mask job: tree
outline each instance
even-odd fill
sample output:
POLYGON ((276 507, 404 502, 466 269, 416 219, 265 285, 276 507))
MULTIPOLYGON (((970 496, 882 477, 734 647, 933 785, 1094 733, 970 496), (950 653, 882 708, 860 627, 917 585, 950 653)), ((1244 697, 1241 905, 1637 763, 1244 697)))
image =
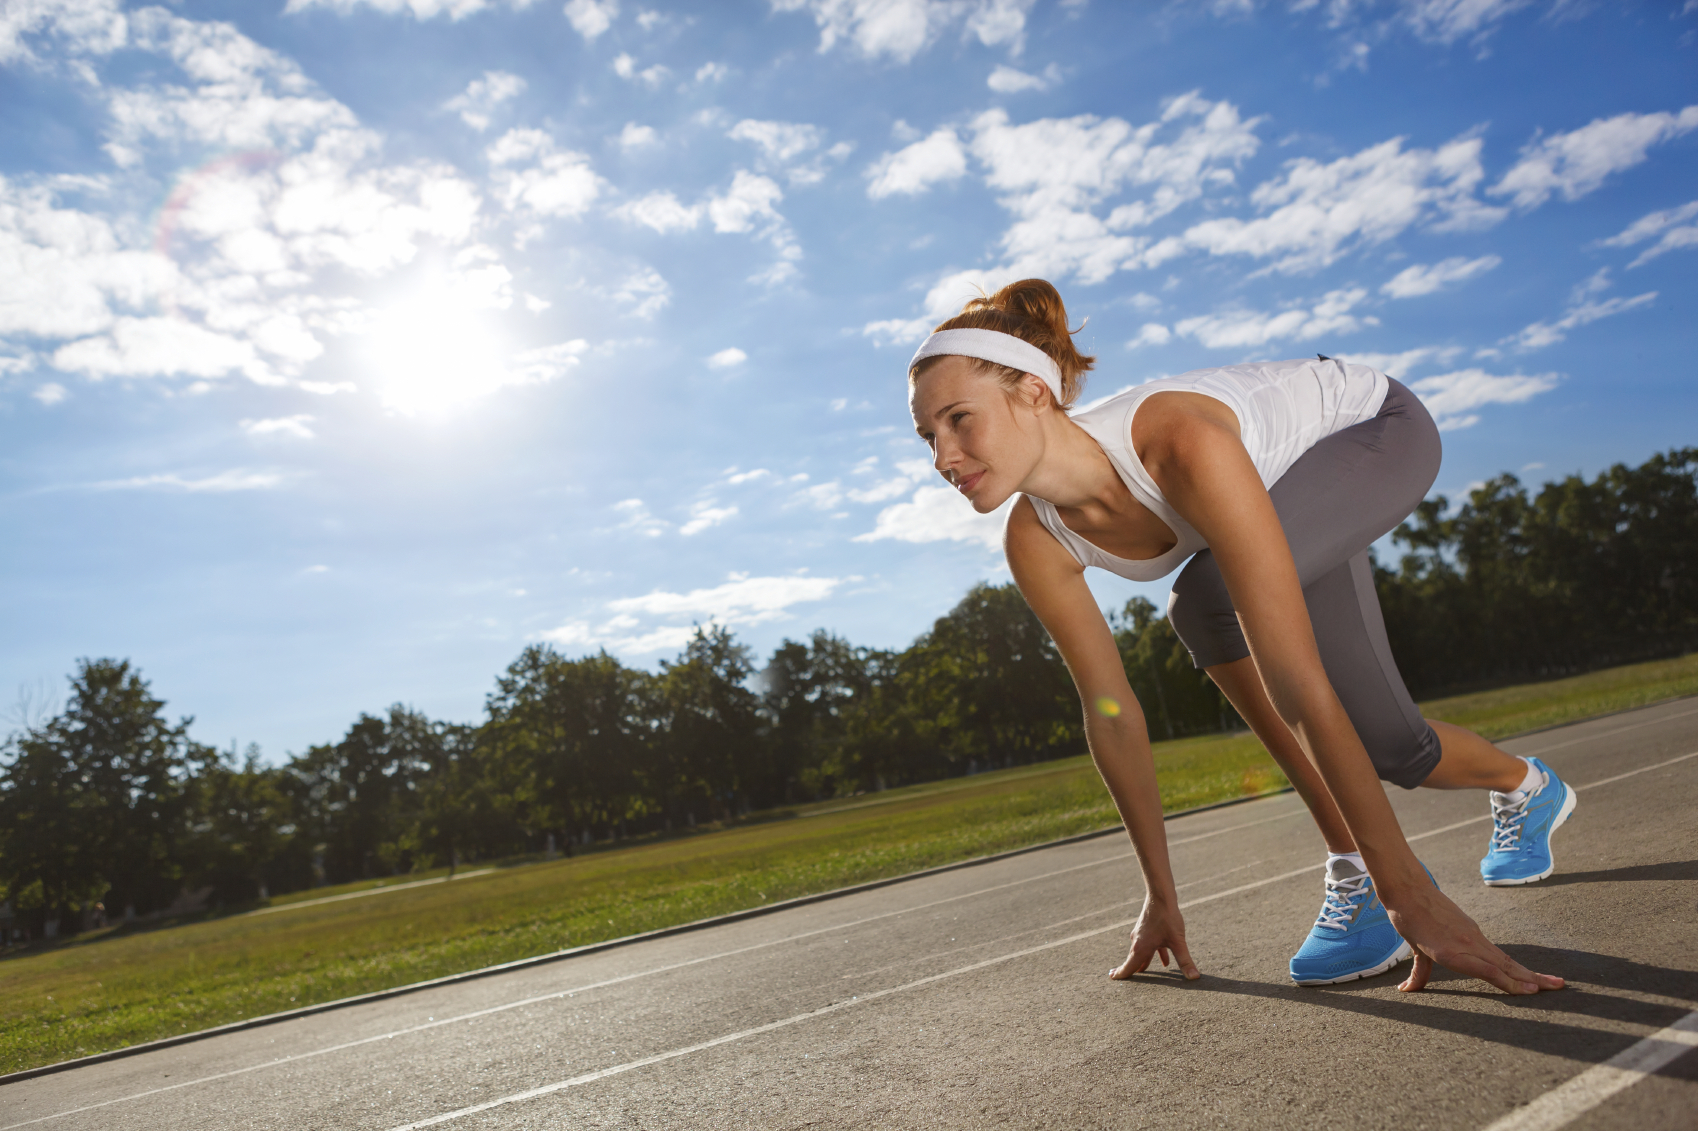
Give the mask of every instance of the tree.
POLYGON ((548 645, 528 646, 500 678, 486 705, 488 717, 481 740, 500 769, 513 782, 512 795, 523 824, 532 834, 561 831, 568 843, 594 829, 611 829, 643 808, 637 794, 638 773, 645 759, 644 673, 629 670, 605 652, 571 661, 548 645))
POLYGON ((663 748, 668 817, 693 817, 699 805, 711 817, 731 817, 755 804, 764 804, 782 792, 760 731, 757 695, 748 687, 753 670, 749 652, 724 626, 714 625, 704 629, 699 626, 677 661, 663 662, 656 690, 664 728, 663 748))
POLYGON ((83 659, 70 680, 72 690, 62 713, 13 740, 16 755, 0 788, 0 826, 6 830, 5 866, 8 890, 20 896, 35 886, 45 907, 56 910, 109 889, 112 903, 142 912, 169 903, 179 891, 188 854, 189 778, 217 759, 213 751, 187 738, 188 718, 173 726, 163 715, 164 701, 152 696, 149 685, 128 661, 83 659))

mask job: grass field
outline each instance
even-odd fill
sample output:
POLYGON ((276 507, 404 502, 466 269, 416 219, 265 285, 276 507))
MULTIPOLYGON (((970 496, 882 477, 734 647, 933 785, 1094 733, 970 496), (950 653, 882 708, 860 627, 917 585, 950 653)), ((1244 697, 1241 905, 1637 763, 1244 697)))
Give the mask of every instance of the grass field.
MULTIPOLYGON (((318 900, 377 887, 369 883, 297 893, 272 901, 310 906, 98 933, 0 958, 0 1072, 8 1072, 248 1017, 438 976, 1042 842, 1114 823, 1115 811, 1087 758, 1077 758, 787 809, 733 827, 598 851, 572 859, 499 868, 480 875, 333 902, 318 900)), ((1428 714, 1497 736, 1698 692, 1698 655, 1424 704, 1428 714)), ((1156 745, 1165 807, 1171 811, 1279 787, 1284 780, 1252 737, 1208 736, 1156 745)), ((429 875, 394 878, 387 886, 411 884, 429 875)))

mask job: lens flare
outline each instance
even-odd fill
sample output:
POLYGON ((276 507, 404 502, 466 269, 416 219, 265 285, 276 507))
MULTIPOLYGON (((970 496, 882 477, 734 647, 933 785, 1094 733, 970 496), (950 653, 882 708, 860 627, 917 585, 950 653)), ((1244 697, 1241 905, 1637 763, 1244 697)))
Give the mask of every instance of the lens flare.
POLYGON ((1110 718, 1120 716, 1122 708, 1116 699, 1106 696, 1096 698, 1095 707, 1100 715, 1110 718))

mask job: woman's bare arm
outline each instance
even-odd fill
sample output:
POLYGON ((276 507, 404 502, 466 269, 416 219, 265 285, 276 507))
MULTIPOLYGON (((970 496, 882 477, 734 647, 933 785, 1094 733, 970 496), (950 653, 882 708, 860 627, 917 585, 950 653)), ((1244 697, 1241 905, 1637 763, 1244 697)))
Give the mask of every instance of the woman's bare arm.
POLYGON ((1112 974, 1121 979, 1143 970, 1157 952, 1166 964, 1170 950, 1188 979, 1200 976, 1188 953, 1169 859, 1159 791, 1144 717, 1127 681, 1119 652, 1105 619, 1084 580, 1083 569, 1040 523, 1029 501, 1018 500, 1004 539, 1008 563, 1022 594, 1057 644, 1082 700, 1088 747, 1132 840, 1144 878, 1147 901, 1127 961, 1112 974))
POLYGON ((1228 588, 1269 699, 1319 770, 1344 817, 1400 933, 1418 950, 1416 967, 1405 987, 1416 990, 1425 982, 1433 960, 1517 994, 1561 986, 1561 980, 1529 972, 1484 938, 1477 925, 1432 886, 1406 841, 1366 751, 1327 678, 1319 656, 1297 573, 1279 518, 1225 406, 1205 398, 1157 394, 1137 414, 1134 438, 1146 467, 1172 505, 1206 539, 1228 588))

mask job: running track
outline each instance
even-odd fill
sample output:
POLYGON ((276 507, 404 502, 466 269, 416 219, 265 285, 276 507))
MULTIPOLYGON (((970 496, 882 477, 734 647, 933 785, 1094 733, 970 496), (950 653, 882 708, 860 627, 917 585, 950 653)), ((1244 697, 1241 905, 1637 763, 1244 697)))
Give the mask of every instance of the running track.
POLYGON ((1581 790, 1576 816, 1556 837, 1558 875, 1528 888, 1484 889, 1476 874, 1488 827, 1482 795, 1391 790, 1404 828, 1445 889, 1524 964, 1569 978, 1569 990, 1513 1000, 1444 973, 1419 996, 1394 990, 1408 964, 1374 980, 1302 990, 1289 984, 1284 965, 1319 907, 1321 843, 1291 794, 1180 818, 1167 825, 1200 983, 1163 974, 1115 984, 1105 974, 1121 957, 1140 890, 1123 837, 1105 836, 720 926, 1 1086, 0 1128, 314 1129, 668 1127, 1340 1127, 1676 1130, 1698 1126, 1698 701, 1686 700, 1514 740, 1511 751, 1538 754, 1581 790))

